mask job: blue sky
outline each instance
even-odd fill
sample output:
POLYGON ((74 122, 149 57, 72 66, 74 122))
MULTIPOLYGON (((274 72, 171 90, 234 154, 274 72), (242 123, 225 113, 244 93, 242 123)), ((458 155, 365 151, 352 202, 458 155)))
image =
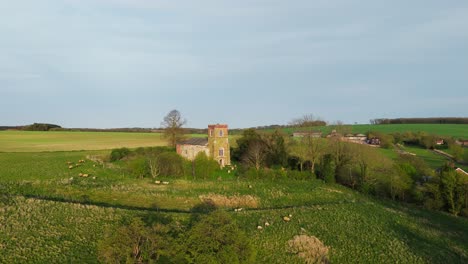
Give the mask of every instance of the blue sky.
POLYGON ((313 0, 250 0, 246 1, 206 0, 189 1, 159 0, 0 0, 0 125, 14 125, 41 122, 55 123, 67 127, 158 127, 164 116, 172 109, 178 109, 187 120, 190 127, 204 127, 209 123, 227 123, 232 127, 247 127, 272 124, 287 124, 292 118, 311 113, 330 122, 340 120, 349 123, 368 123, 370 118, 394 117, 468 116, 468 1, 447 1, 313 0))

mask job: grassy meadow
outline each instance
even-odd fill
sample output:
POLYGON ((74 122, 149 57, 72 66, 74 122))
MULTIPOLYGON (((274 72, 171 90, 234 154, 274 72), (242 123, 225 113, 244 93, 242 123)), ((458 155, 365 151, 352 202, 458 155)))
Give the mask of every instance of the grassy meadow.
POLYGON ((97 258, 96 246, 106 229, 117 226, 128 217, 158 214, 175 219, 184 225, 188 223, 191 209, 205 199, 211 199, 222 209, 228 211, 252 241, 257 250, 257 263, 302 263, 298 257, 286 252, 286 242, 299 234, 315 235, 330 249, 330 261, 336 263, 466 263, 468 259, 468 220, 437 212, 433 212, 367 197, 341 186, 326 184, 319 180, 298 181, 294 180, 258 181, 239 180, 232 175, 215 180, 167 179, 170 185, 156 185, 149 179, 136 179, 130 176, 116 164, 110 166, 95 162, 98 158, 107 155, 109 151, 74 151, 69 152, 19 153, 0 153, 0 190, 3 195, 0 213, 0 263, 53 263, 58 261, 67 263, 95 263, 97 258), (82 158, 87 161, 74 169, 68 169, 67 161, 77 162, 82 158), (258 231, 256 226, 269 222, 270 226, 258 231), (291 222, 284 222, 281 217, 292 214, 291 222), (77 177, 79 172, 91 174, 88 178, 77 177), (233 210, 239 207, 245 208, 240 213, 233 210))
MULTIPOLYGON (((213 179, 206 180, 185 178, 178 179, 164 178, 159 180, 169 181, 169 185, 156 185, 152 179, 137 179, 128 173, 119 162, 111 163, 104 162, 111 148, 124 147, 156 146, 165 144, 160 134, 150 133, 51 132, 2 131, 0 135, 0 263, 97 263, 97 246, 106 231, 115 228, 132 217, 160 216, 176 220, 182 227, 188 225, 194 207, 208 199, 230 214, 251 240, 257 251, 257 263, 304 263, 298 256, 287 252, 287 241, 300 234, 315 236, 330 248, 329 255, 331 263, 468 263, 468 219, 441 212, 428 211, 414 206, 369 197, 339 185, 327 184, 320 180, 294 180, 290 179, 270 180, 254 180, 240 179, 233 173, 224 172, 213 179), (283 216, 292 215, 290 223, 283 221, 283 216), (88 178, 78 177, 80 173, 90 174, 88 178), (70 169, 68 162, 78 166, 70 169), (234 208, 244 208, 239 213, 234 208), (264 226, 261 231, 256 226, 264 226)), ((434 168, 444 163, 446 159, 422 148, 404 147, 407 152, 417 153, 434 168)), ((389 149, 379 149, 388 157, 397 158, 397 151, 389 149)))

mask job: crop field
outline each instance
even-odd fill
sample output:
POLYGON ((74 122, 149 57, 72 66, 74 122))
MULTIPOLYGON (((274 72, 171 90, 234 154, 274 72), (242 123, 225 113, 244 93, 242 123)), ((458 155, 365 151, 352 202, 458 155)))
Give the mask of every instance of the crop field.
MULTIPOLYGON (((0 131, 0 152, 32 152, 55 151, 90 150, 101 150, 125 147, 130 148, 154 146, 165 146, 166 142, 161 133, 135 133, 113 132, 75 132, 49 131, 45 132, 31 131, 0 131)), ((187 137, 200 137, 206 135, 192 134, 187 137)))
POLYGON ((318 180, 298 181, 294 180, 258 181, 239 180, 232 176, 216 180, 168 179, 170 185, 155 185, 151 179, 136 179, 128 175, 118 165, 108 166, 95 162, 97 157, 107 156, 108 151, 76 151, 70 152, 20 153, 0 153, 0 209, 0 263, 97 263, 97 251, 96 246, 106 229, 120 224, 124 218, 137 215, 160 214, 179 220, 184 226, 190 217, 190 209, 208 198, 220 208, 229 212, 252 241, 257 250, 257 263, 302 263, 298 256, 286 252, 286 243, 296 235, 303 234, 317 236, 330 250, 331 263, 466 263, 468 259, 468 220, 443 213, 426 211, 418 208, 370 198, 338 185, 330 185, 318 180), (81 159, 87 160, 73 170, 68 168, 67 161, 77 162, 81 159), (292 214, 291 222, 284 222, 281 217, 292 214), (89 173, 92 177, 85 178, 77 177, 78 173, 89 173), (245 208, 240 212, 235 212, 234 208, 245 208), (269 222, 271 226, 265 227, 264 222, 269 222), (257 229, 258 225, 264 226, 262 230, 257 229))

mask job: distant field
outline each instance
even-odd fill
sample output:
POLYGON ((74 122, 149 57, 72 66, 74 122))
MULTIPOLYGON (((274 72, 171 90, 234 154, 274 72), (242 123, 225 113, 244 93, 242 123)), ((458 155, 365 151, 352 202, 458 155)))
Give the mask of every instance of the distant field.
MULTIPOLYGON (((351 125, 352 131, 354 133, 366 133, 370 131, 377 131, 385 133, 404 132, 409 131, 416 132, 420 131, 443 136, 449 136, 457 138, 468 138, 468 125, 464 124, 387 124, 383 125, 351 125)), ((312 128, 314 130, 319 130, 326 134, 331 132, 334 126, 321 126, 312 128)), ((308 130, 303 128, 286 128, 282 129, 283 133, 291 134, 295 131, 308 130)))
MULTIPOLYGON (((123 147, 134 148, 138 147, 159 146, 165 146, 166 142, 161 133, 135 133, 113 132, 59 132, 52 131, 46 132, 24 131, 0 131, 0 152, 32 152, 55 151, 90 150, 102 150, 123 147)), ((190 135, 190 137, 197 137, 205 135, 190 135)))

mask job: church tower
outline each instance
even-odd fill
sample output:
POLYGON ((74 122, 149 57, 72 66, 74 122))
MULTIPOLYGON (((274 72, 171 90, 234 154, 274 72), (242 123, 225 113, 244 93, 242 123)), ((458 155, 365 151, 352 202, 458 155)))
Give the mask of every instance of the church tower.
POLYGON ((208 125, 208 146, 211 157, 219 163, 221 167, 231 164, 230 155, 230 148, 228 136, 228 126, 225 124, 218 124, 214 125, 208 125))

